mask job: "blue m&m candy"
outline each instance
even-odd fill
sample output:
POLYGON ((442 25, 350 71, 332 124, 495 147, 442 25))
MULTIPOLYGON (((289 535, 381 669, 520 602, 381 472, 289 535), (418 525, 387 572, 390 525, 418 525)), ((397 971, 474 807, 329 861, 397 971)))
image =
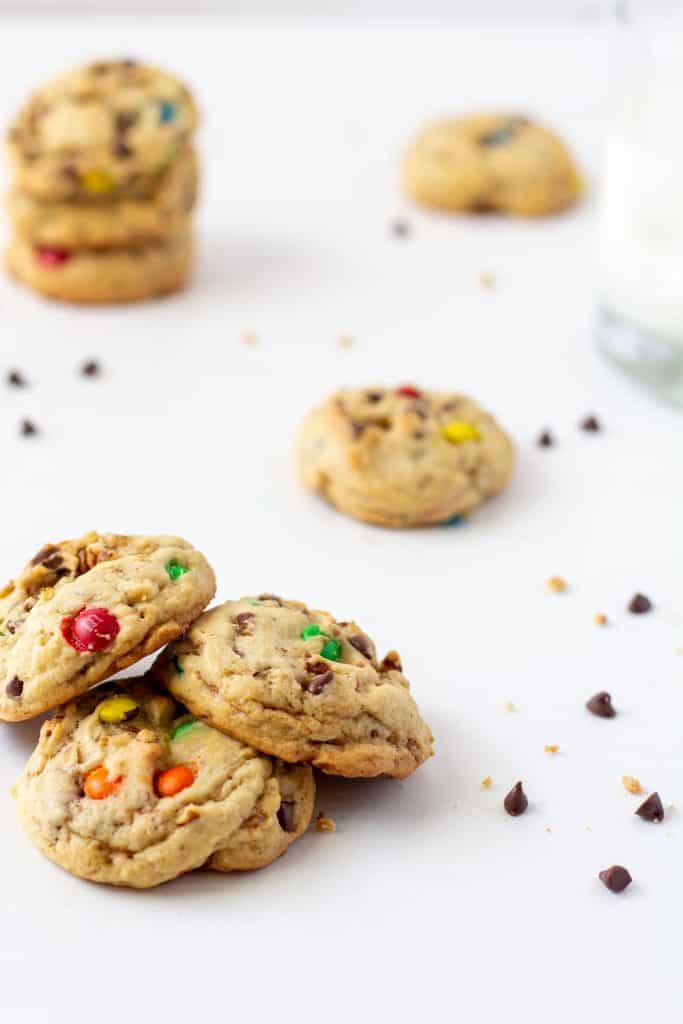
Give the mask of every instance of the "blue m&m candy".
POLYGON ((177 108, 175 104, 169 101, 161 101, 159 104, 159 118, 161 123, 170 123, 176 118, 177 108))

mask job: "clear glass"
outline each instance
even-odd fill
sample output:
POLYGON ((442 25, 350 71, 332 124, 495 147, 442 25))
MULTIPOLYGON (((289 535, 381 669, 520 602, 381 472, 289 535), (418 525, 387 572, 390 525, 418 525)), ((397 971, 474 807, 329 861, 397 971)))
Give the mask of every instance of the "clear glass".
POLYGON ((619 54, 617 73, 618 95, 617 109, 608 130, 598 211, 597 266, 597 340, 602 351, 614 362, 664 398, 683 405, 683 0, 663 4, 654 0, 626 0, 615 5, 619 54))

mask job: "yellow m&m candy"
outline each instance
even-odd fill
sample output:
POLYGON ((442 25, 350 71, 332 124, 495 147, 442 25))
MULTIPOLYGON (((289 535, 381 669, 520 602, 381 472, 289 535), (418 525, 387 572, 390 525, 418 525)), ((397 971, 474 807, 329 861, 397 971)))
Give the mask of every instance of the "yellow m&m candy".
POLYGON ((469 441, 481 439, 481 432, 473 425, 464 421, 452 421, 442 427, 442 434, 447 441, 452 444, 461 444, 469 441))
POLYGON ((114 187, 114 180, 106 173, 96 169, 82 172, 81 179, 81 184, 85 190, 94 194, 103 194, 112 191, 114 187))
POLYGON ((138 709, 138 704, 128 696, 122 695, 109 698, 103 701, 98 707, 98 716, 101 721, 108 723, 115 724, 120 723, 134 716, 138 709))

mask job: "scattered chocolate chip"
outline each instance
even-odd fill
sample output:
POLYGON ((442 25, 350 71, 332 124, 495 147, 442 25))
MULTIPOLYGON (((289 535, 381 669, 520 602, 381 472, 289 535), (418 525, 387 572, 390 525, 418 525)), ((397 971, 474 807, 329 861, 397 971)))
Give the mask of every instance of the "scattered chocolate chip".
POLYGON ((16 387, 27 387, 27 381, 20 371, 13 369, 8 372, 6 376, 6 381, 9 386, 16 387))
POLYGON ((113 150, 114 155, 119 159, 126 159, 132 156, 133 152, 132 148, 122 141, 114 143, 113 150))
POLYGON ((348 642, 367 659, 372 661, 374 657, 374 648, 372 642, 368 636, 362 633, 358 633, 348 638, 348 642))
POLYGON ((15 676, 6 686, 6 692, 9 697, 17 699, 22 695, 24 684, 22 680, 15 676))
POLYGON ((538 437, 537 442, 538 447, 550 447, 554 445, 554 439, 552 434, 548 431, 544 429, 538 437))
POLYGON ((101 372, 101 366, 95 359, 90 359, 81 364, 80 371, 81 376, 92 377, 98 376, 101 372))
POLYGON ((598 432, 601 430, 601 426, 597 418, 593 415, 589 415, 582 420, 580 424, 581 429, 588 432, 598 432))
POLYGON ((652 603, 648 597, 640 593, 636 593, 628 604, 628 610, 634 614, 643 614, 649 612, 652 608, 652 603))
POLYGON ((611 892, 619 893, 625 890, 632 880, 631 876, 627 869, 619 865, 614 865, 600 872, 598 877, 611 892))
POLYGON ((35 556, 31 559, 30 564, 34 566, 42 564, 59 550, 55 545, 47 544, 40 549, 35 556))
POLYGON ((328 670, 328 671, 322 674, 315 674, 312 679, 308 680, 303 684, 303 688, 309 693, 313 695, 318 695, 322 692, 324 688, 332 682, 334 678, 334 673, 328 670))
POLYGON ((611 695, 606 691, 600 691, 592 696, 586 703, 585 706, 591 713, 599 717, 608 718, 612 718, 616 716, 616 711, 611 702, 611 695))
POLYGON ((401 238, 408 237, 411 233, 411 227, 405 220, 394 220, 391 225, 391 230, 394 237, 401 238))
POLYGON ((24 419, 20 426, 20 431, 21 435, 25 437, 34 436, 38 434, 38 429, 32 421, 28 419, 24 419))
POLYGON ((115 132, 119 135, 124 135, 131 129, 138 119, 138 115, 135 111, 128 112, 122 111, 115 114, 114 125, 115 132))
POLYGON ((507 813, 512 816, 517 816, 523 814, 528 807, 528 799, 523 789, 522 781, 516 783, 504 799, 504 808, 507 813))
POLYGON ((643 819, 649 822, 660 823, 664 817, 664 808, 658 793, 654 792, 638 807, 634 813, 643 819))
POLYGON ((380 664, 380 671, 395 671, 402 672, 402 663, 399 654, 395 651, 389 651, 380 664))
POLYGON ((295 804, 293 801, 281 801, 277 814, 278 821, 284 832, 291 832, 295 830, 295 822, 294 818, 295 804))

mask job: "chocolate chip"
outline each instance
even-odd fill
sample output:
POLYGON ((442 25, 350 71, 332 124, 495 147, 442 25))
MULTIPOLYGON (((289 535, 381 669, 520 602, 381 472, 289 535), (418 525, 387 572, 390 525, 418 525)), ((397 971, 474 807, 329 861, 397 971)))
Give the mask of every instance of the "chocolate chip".
POLYGON ((395 651, 389 651, 380 664, 380 671, 395 671, 402 672, 402 663, 399 654, 395 651))
POLYGON ((549 431, 545 430, 538 436, 537 445, 541 447, 550 447, 554 445, 554 439, 552 434, 549 431))
POLYGON ((400 238, 404 238, 409 236, 411 232, 411 226, 406 221, 400 220, 394 220, 391 225, 391 230, 394 237, 400 238))
POLYGON ((88 377, 93 377, 98 376, 101 372, 101 366, 96 360, 90 359, 81 364, 80 371, 80 375, 88 377))
POLYGON ((45 560, 50 558, 58 549, 55 545, 47 544, 40 549, 35 556, 31 559, 30 564, 34 566, 43 564, 45 560))
POLYGON ((119 159, 127 159, 133 155, 133 150, 126 143, 119 141, 114 144, 113 149, 114 155, 119 159))
POLYGON ((117 135, 124 135, 131 129, 138 119, 138 114, 133 111, 128 112, 122 111, 115 114, 114 124, 114 128, 117 135))
POLYGON ((522 814, 528 809, 528 799, 523 790, 522 781, 516 783, 504 799, 504 808, 507 813, 512 816, 517 816, 522 814))
POLYGON ((284 832, 291 832, 295 830, 295 803, 292 801, 281 801, 277 814, 278 821, 284 832))
POLYGON ((374 404, 378 403, 383 397, 383 393, 380 391, 371 391, 367 392, 365 397, 367 402, 374 404))
POLYGON ((305 667, 308 672, 315 674, 321 674, 325 673, 329 670, 327 662, 322 661, 314 662, 305 662, 305 667))
POLYGON ((63 565, 63 560, 61 554, 55 553, 43 561, 42 564, 46 569, 57 572, 63 565))
POLYGON ((15 676, 6 686, 6 692, 8 696, 15 699, 20 697, 22 695, 24 684, 22 680, 15 676))
POLYGON ((634 614, 643 614, 649 612, 652 608, 652 603, 648 597, 640 593, 636 593, 628 604, 628 610, 634 614))
POLYGON ((601 430, 601 426, 597 418, 593 415, 589 415, 582 420, 580 424, 581 429, 588 432, 598 432, 601 430))
POLYGON ((15 369, 8 372, 6 376, 6 381, 9 386, 16 387, 27 387, 27 381, 20 371, 15 369))
POLYGON ((25 437, 34 436, 39 432, 37 427, 32 421, 28 419, 24 419, 20 426, 20 431, 21 435, 25 437))
POLYGON ((362 436, 368 425, 368 424, 362 422, 357 420, 349 419, 349 425, 353 438, 356 439, 362 436))
POLYGON ((367 659, 372 661, 374 657, 374 647, 369 637, 361 632, 348 638, 348 642, 367 659))
POLYGON ((634 813, 648 822, 660 823, 664 817, 664 808, 658 793, 654 792, 638 807, 634 813))
POLYGON ((619 865, 614 865, 600 872, 598 877, 611 892, 619 893, 626 889, 632 880, 631 876, 627 869, 619 865))
POLYGON ((317 674, 311 679, 307 681, 303 684, 303 688, 309 693, 313 695, 318 695, 322 692, 324 688, 332 682, 334 678, 334 673, 331 671, 327 671, 322 674, 317 674))
POLYGON ((59 170, 60 176, 73 184, 77 184, 80 180, 77 168, 72 164, 64 164, 59 170))
POLYGON ((585 707, 594 715, 605 718, 613 718, 617 714, 611 702, 611 695, 606 691, 600 691, 592 696, 586 703, 585 707))
POLYGON ((255 619, 255 613, 244 612, 237 615, 235 621, 238 627, 239 634, 244 634, 248 627, 250 620, 255 619))

